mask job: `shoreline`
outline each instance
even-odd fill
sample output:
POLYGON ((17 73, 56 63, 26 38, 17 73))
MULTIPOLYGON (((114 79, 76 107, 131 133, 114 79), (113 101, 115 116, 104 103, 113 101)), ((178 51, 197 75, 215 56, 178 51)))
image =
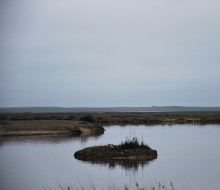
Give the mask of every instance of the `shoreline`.
POLYGON ((85 113, 16 113, 0 113, 0 136, 16 136, 47 135, 53 135, 88 136, 94 134, 100 134, 104 133, 104 128, 101 126, 116 125, 162 125, 185 124, 203 125, 210 124, 220 124, 220 112, 152 112, 147 112, 142 113, 138 112, 132 112, 102 113, 92 113, 89 112, 85 113))
POLYGON ((0 122, 0 136, 35 136, 40 135, 38 136, 49 135, 58 135, 79 136, 85 136, 103 134, 104 132, 104 128, 99 125, 90 123, 89 122, 77 121, 71 120, 73 121, 51 120, 24 120, 12 121, 6 120, 8 121, 0 122))

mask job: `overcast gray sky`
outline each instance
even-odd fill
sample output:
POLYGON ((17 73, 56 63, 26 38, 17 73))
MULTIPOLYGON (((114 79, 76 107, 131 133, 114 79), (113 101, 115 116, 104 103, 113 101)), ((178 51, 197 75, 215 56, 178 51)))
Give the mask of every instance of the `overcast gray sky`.
POLYGON ((66 106, 70 107, 79 106, 161 106, 170 105, 193 106, 220 106, 220 0, 214 0, 87 0, 0 0, 0 106, 66 106))

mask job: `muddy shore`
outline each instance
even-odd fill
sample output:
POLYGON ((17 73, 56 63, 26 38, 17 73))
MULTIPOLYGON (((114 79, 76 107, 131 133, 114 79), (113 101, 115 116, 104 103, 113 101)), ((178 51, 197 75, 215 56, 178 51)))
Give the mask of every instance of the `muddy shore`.
POLYGON ((0 125, 0 136, 17 136, 38 135, 71 135, 69 136, 78 135, 82 135, 86 136, 91 135, 100 134, 104 133, 104 128, 99 125, 83 121, 65 120, 19 120, 15 121, 7 120, 8 121, 1 122, 0 125))

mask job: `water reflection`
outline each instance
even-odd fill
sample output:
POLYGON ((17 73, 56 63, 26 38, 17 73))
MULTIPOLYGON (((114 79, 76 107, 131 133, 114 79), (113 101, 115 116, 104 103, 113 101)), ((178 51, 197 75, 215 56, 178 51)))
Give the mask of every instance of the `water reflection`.
POLYGON ((36 136, 22 136, 4 137, 0 137, 0 146, 4 146, 5 144, 24 143, 42 143, 40 144, 49 143, 53 143, 57 144, 70 141, 73 142, 81 142, 82 145, 86 143, 88 140, 89 139, 93 139, 98 140, 101 135, 104 135, 102 134, 92 134, 94 135, 90 135, 84 136, 86 135, 81 136, 77 135, 77 136, 70 135, 72 136, 66 135, 54 135, 36 136))
POLYGON ((106 160, 104 161, 98 160, 94 161, 82 161, 80 162, 85 162, 91 164, 98 165, 106 167, 110 168, 108 169, 113 169, 118 168, 118 167, 127 171, 131 171, 135 173, 139 171, 139 169, 142 169, 147 166, 155 160, 148 161, 140 160, 106 160))

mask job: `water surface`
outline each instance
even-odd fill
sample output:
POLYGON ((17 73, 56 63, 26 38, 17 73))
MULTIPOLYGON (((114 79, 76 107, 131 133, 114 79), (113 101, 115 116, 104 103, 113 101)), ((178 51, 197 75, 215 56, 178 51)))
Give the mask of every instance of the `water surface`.
POLYGON ((183 186, 187 186, 187 189, 214 190, 220 189, 220 153, 219 149, 220 141, 220 125, 207 125, 203 126, 189 125, 179 125, 133 126, 129 125, 127 126, 111 126, 105 127, 106 131, 102 136, 85 138, 75 137, 26 137, 0 138, 0 189, 4 190, 43 189, 49 187, 53 189, 57 188, 59 183, 66 185, 70 184, 80 186, 80 184, 84 184, 88 185, 93 182, 98 189, 105 188, 114 184, 121 187, 125 184, 132 185, 137 182, 141 185, 147 185, 155 181, 164 181, 168 184, 171 180, 180 190, 183 186), (117 144, 126 139, 127 138, 137 137, 145 142, 152 148, 158 150, 158 158, 152 162, 142 163, 129 167, 122 165, 94 164, 77 160, 73 156, 74 152, 80 149, 88 146, 109 144, 117 144))

